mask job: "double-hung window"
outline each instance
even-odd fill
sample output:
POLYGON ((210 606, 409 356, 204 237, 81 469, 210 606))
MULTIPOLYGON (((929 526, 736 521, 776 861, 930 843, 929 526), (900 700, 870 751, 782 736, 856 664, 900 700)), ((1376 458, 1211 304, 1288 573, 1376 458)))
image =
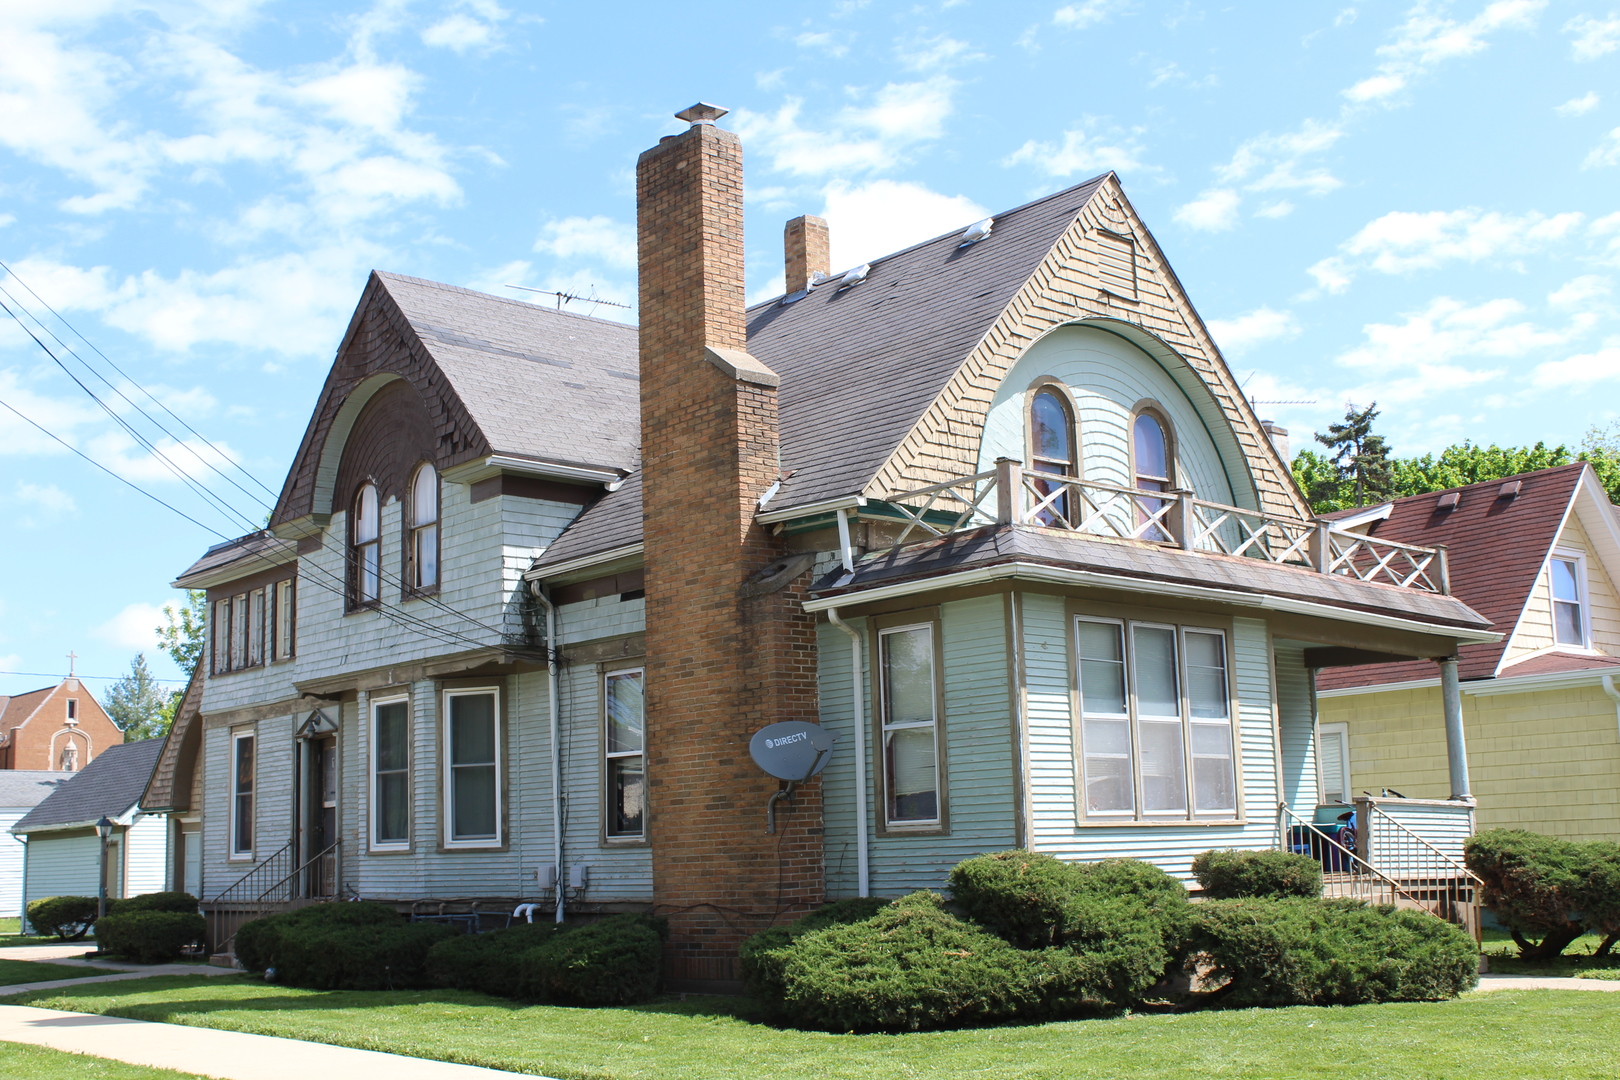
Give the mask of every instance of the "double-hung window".
POLYGON ((231 599, 222 597, 213 603, 210 630, 212 653, 212 671, 216 674, 227 672, 231 669, 230 656, 231 629, 231 599))
POLYGON ((644 839, 646 822, 644 696, 643 669, 608 670, 603 676, 604 736, 605 837, 608 841, 644 839))
POLYGON ((408 577, 414 590, 428 590, 438 585, 439 528, 439 485, 436 470, 431 464, 423 463, 414 474, 411 491, 410 569, 408 577))
POLYGON ((1103 819, 1184 820, 1191 818, 1236 818, 1238 810, 1235 746, 1229 689, 1226 637, 1220 630, 1080 616, 1074 621, 1080 704, 1080 781, 1084 816, 1103 819))
POLYGON ((247 666, 249 632, 249 594, 243 593, 233 597, 231 601, 231 642, 229 660, 229 668, 233 671, 247 666))
POLYGON ((288 578, 273 585, 274 609, 272 643, 272 659, 277 661, 291 658, 294 652, 294 581, 288 578))
POLYGON ((230 859, 252 859, 254 846, 255 736, 251 731, 233 733, 231 741, 232 770, 231 775, 230 839, 230 859))
POLYGON ((1549 565, 1551 596, 1555 643, 1585 648, 1588 643, 1583 560, 1576 554, 1565 552, 1556 552, 1549 565))
POLYGON ((501 844, 501 738, 498 689, 492 688, 446 691, 445 696, 445 847, 493 847, 501 844))
POLYGON ((360 489, 354 501, 351 529, 351 552, 353 583, 353 600, 355 604, 371 604, 380 599, 380 528, 378 491, 375 485, 366 482, 360 489))
POLYGON ((880 628, 878 636, 879 697, 884 823, 888 829, 936 829, 944 826, 940 756, 940 716, 935 647, 935 622, 880 628))
POLYGON ((371 761, 371 846, 373 850, 400 850, 410 847, 410 700, 405 697, 372 700, 371 761))
POLYGON ((247 666, 258 666, 265 662, 266 589, 261 588, 252 591, 249 595, 246 659, 247 666))

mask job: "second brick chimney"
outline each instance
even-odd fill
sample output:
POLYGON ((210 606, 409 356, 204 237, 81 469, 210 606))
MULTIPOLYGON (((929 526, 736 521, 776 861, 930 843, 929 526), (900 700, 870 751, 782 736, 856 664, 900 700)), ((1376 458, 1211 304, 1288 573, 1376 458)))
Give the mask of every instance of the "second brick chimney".
POLYGON ((784 229, 785 276, 786 280, 785 292, 790 295, 807 289, 814 281, 817 274, 825 276, 830 273, 830 236, 827 222, 819 217, 804 215, 788 221, 784 229))
POLYGON ((672 920, 666 973, 675 989, 736 982, 736 948, 744 937, 821 901, 823 888, 819 781, 800 789, 773 837, 765 832, 766 801, 780 786, 755 766, 747 749, 751 735, 769 722, 817 719, 814 621, 803 612, 809 566, 792 576, 783 543, 754 521, 760 497, 779 477, 776 375, 745 351, 742 154, 739 137, 712 124, 725 110, 701 104, 678 115, 693 126, 642 154, 638 164, 638 239, 640 286, 640 360, 646 616, 646 715, 648 814, 656 911, 672 920))

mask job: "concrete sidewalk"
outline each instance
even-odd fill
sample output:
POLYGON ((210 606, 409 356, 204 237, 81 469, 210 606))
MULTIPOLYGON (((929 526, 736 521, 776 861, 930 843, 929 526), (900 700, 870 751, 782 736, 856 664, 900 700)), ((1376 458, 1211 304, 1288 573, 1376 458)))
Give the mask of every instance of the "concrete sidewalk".
POLYGON ((27 1007, 0 1005, 0 1042, 23 1043, 225 1080, 410 1080, 491 1080, 529 1075, 283 1038, 27 1007))
POLYGON ((1570 977, 1531 977, 1500 974, 1486 974, 1480 976, 1478 986, 1474 992, 1509 990, 1530 990, 1543 989, 1620 992, 1620 980, 1608 979, 1590 979, 1570 977))
POLYGON ((164 975, 202 975, 206 976, 240 974, 238 971, 201 964, 174 963, 170 964, 140 965, 103 959, 87 960, 82 958, 88 949, 84 944, 67 945, 23 946, 0 950, 0 958, 48 963, 85 969, 85 977, 0 985, 0 997, 31 991, 55 989, 93 983, 139 979, 164 975))

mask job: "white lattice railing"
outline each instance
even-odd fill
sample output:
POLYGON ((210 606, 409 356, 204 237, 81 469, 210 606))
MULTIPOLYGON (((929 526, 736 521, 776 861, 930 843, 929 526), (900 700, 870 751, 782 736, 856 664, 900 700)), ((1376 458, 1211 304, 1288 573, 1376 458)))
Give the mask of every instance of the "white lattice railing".
POLYGON ((886 502, 905 522, 895 546, 917 539, 939 537, 992 524, 1032 525, 1247 558, 1435 593, 1450 593, 1445 548, 1422 547, 1336 530, 1331 521, 1290 518, 1198 499, 1190 491, 1147 491, 1023 469, 1020 462, 1000 458, 995 469, 888 496, 886 502))

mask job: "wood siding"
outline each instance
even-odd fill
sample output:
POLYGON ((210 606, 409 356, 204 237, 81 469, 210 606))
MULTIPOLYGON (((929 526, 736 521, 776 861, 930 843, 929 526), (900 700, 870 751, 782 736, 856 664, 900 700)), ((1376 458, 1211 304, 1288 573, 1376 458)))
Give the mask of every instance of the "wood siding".
POLYGON ((1304 667, 1303 646, 1290 643, 1276 643, 1274 651, 1278 725, 1283 774, 1281 798, 1298 814, 1308 819, 1319 801, 1320 791, 1316 768, 1316 717, 1314 713, 1310 671, 1304 667))
MULTIPOLYGON (((1598 549, 1576 515, 1571 512, 1553 547, 1584 553, 1587 593, 1586 608, 1592 647, 1611 655, 1620 655, 1620 597, 1601 560, 1598 549)), ((1549 567, 1543 566, 1503 656, 1502 667, 1507 667, 1538 652, 1555 648, 1549 567)))

